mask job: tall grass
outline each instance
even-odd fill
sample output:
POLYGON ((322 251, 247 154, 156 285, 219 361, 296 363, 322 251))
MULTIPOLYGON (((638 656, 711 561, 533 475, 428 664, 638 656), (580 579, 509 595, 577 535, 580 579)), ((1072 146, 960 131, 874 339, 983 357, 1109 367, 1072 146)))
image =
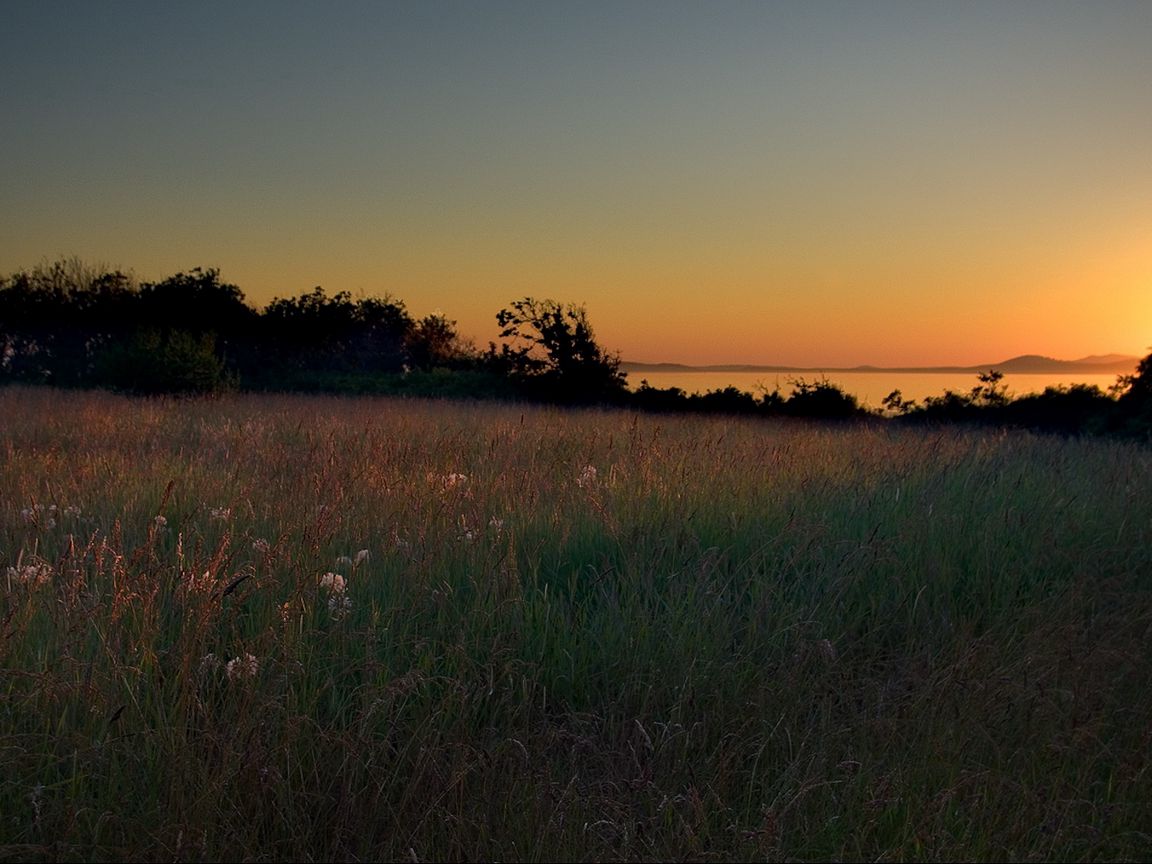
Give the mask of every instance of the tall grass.
POLYGON ((392 400, 242 396, 213 401, 133 401, 107 395, 12 389, 0 391, 0 835, 0 860, 747 860, 1132 860, 1152 856, 1152 459, 1148 450, 1120 443, 970 432, 855 428, 392 400))

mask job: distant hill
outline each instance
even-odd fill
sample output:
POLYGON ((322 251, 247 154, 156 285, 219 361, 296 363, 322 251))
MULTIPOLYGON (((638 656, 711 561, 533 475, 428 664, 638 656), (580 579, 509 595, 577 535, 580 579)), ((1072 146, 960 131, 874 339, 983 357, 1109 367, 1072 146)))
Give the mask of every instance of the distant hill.
POLYGON ((1118 354, 1108 354, 1104 355, 1091 355, 1072 362, 1083 364, 1125 364, 1138 363, 1141 358, 1128 355, 1118 354))
POLYGON ((992 367, 1004 372, 1026 373, 1097 372, 1102 373, 1115 372, 1119 373, 1132 372, 1140 358, 1113 354, 1088 357, 1070 361, 1061 360, 1039 355, 1023 355, 1006 360, 999 364, 992 364, 992 367))
POLYGON ((866 365, 851 367, 807 367, 772 365, 731 364, 696 366, 676 363, 650 363, 627 361, 620 363, 623 371, 634 373, 749 372, 820 373, 853 372, 890 372, 959 373, 970 372, 974 374, 992 369, 1006 373, 1023 374, 1126 374, 1134 371, 1141 358, 1133 355, 1114 354, 1094 355, 1074 360, 1061 360, 1034 354, 1027 354, 996 362, 965 366, 885 367, 866 365))

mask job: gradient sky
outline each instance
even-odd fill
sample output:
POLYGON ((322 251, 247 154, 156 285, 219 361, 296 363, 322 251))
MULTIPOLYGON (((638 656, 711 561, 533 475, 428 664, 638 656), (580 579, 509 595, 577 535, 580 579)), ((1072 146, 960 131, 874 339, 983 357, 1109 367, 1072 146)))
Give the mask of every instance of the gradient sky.
POLYGON ((0 273, 71 254, 154 280, 195 266, 217 267, 257 305, 312 289, 399 296, 417 316, 441 309, 481 345, 495 337, 495 311, 524 294, 584 303, 602 344, 630 360, 811 365, 981 363, 1031 351, 1066 358, 1115 351, 1144 355, 1152 344, 1152 2, 660 2, 124 2, 4 2, 0 4, 0 273))

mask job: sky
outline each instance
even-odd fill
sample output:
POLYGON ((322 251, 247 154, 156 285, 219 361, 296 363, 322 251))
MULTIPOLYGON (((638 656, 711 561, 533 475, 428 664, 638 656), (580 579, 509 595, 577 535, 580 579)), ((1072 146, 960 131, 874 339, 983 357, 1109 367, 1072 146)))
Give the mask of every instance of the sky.
POLYGON ((256 306, 313 289, 399 297, 416 316, 442 311, 482 347, 497 336, 496 312, 524 295, 585 304, 600 343, 627 360, 829 366, 975 364, 1032 352, 1068 359, 1102 353, 1148 354, 1152 333, 1152 2, 959 2, 641 2, 170 2, 0 0, 0 274, 69 255, 155 280, 196 267, 215 267, 256 306))

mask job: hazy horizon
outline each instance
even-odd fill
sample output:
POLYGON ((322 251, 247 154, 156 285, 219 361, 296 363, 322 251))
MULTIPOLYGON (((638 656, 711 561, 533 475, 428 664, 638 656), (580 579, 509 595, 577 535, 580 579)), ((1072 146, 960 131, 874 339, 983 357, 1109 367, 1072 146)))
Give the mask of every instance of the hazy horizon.
POLYGON ((711 369, 719 367, 742 367, 785 370, 793 368, 815 370, 825 368, 843 371, 877 369, 956 369, 965 370, 991 364, 1002 363, 1023 358, 1033 358, 1071 364, 1111 366, 1131 361, 1135 363, 1141 359, 1141 355, 1130 355, 1117 352, 1073 358, 1061 358, 1029 352, 1006 358, 989 358, 974 364, 946 364, 928 363, 915 365, 885 366, 864 362, 841 366, 831 366, 827 364, 800 367, 793 364, 767 362, 747 363, 726 363, 688 364, 673 360, 655 360, 621 357, 622 365, 649 366, 674 365, 694 369, 711 369))
POLYGON ((496 338, 495 312, 524 295, 586 304, 600 344, 634 361, 815 367, 970 365, 1031 353, 1064 359, 1112 353, 1144 356, 1152 339, 1152 182, 1147 82, 1152 80, 1152 4, 1143 2, 968 4, 876 3, 340 3, 94 3, 8 2, 0 49, 6 132, 0 139, 0 273, 70 254, 156 279, 196 267, 216 267, 256 305, 313 289, 398 297, 418 316, 441 310, 481 346, 496 338))

